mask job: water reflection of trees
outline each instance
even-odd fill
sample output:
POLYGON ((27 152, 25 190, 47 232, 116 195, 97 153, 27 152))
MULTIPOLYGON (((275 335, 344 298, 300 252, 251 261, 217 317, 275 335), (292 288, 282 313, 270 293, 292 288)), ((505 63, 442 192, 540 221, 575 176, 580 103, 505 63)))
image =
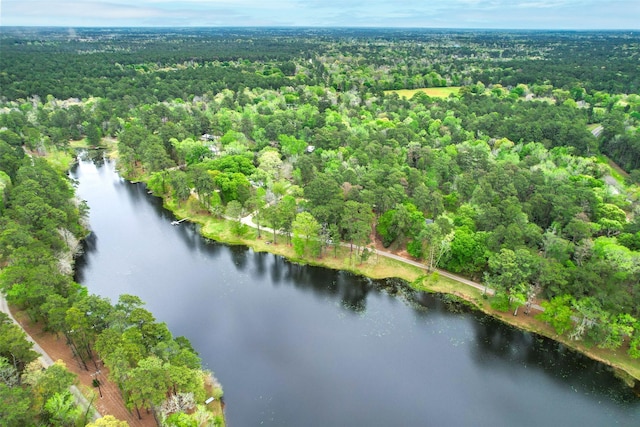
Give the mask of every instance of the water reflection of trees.
POLYGON ((254 271, 255 276, 262 278, 266 275, 267 271, 267 266, 268 258, 270 254, 263 252, 254 253, 253 259, 254 271))
MULTIPOLYGON (((150 197, 149 200, 146 200, 147 192, 146 188, 143 184, 130 182, 123 179, 120 179, 113 184, 116 190, 125 194, 130 201, 132 206, 136 207, 145 207, 149 206, 163 218, 168 217, 167 211, 164 212, 158 208, 158 198, 154 197, 150 197)), ((160 208, 162 207, 160 201, 160 208)))
POLYGON ((277 286, 282 284, 292 286, 305 292, 310 292, 318 297, 323 298, 329 297, 340 300, 342 306, 353 312, 361 313, 365 311, 367 295, 373 288, 370 280, 347 272, 293 263, 280 256, 270 254, 254 253, 253 256, 256 267, 253 271, 258 277, 263 277, 268 270, 272 285, 277 286))
POLYGON ((418 316, 427 316, 429 312, 440 315, 473 317, 472 322, 476 345, 471 346, 474 360, 484 369, 491 368, 501 371, 505 369, 505 364, 515 367, 525 366, 530 369, 537 369, 556 382, 596 396, 611 398, 619 404, 637 407, 640 403, 632 390, 615 377, 611 368, 572 350, 560 343, 541 336, 514 328, 468 307, 466 303, 448 295, 437 295, 413 291, 407 288, 399 287, 399 294, 413 309, 418 316))
MULTIPOLYGON (((104 149, 82 149, 78 150, 76 154, 78 159, 81 161, 90 162, 94 163, 97 168, 99 168, 105 164, 106 158, 106 153, 104 149)), ((75 166, 72 170, 72 173, 75 169, 75 166)))
POLYGON ((86 268, 89 268, 91 260, 91 255, 97 251, 97 241, 98 239, 95 233, 91 232, 81 243, 81 254, 75 258, 74 276, 74 280, 78 283, 83 283, 84 279, 84 272, 86 268))
POLYGON ((450 316, 455 317, 468 314, 474 311, 467 302, 455 296, 446 294, 422 292, 414 291, 407 287, 402 293, 407 304, 412 307, 419 316, 425 316, 428 312, 437 313, 442 316, 450 316))
POLYGON ((270 280, 274 286, 283 284, 295 287, 303 291, 308 291, 319 297, 326 298, 327 296, 340 300, 342 306, 347 309, 356 313, 363 313, 366 309, 367 296, 371 292, 383 292, 398 298, 417 312, 423 314, 432 309, 438 312, 456 314, 469 311, 468 307, 457 300, 421 292, 417 292, 408 287, 405 281, 394 278, 374 280, 345 271, 340 271, 294 263, 280 256, 267 253, 256 253, 245 247, 247 252, 252 251, 253 274, 258 278, 264 277, 268 271, 270 280))
POLYGON ((282 264, 284 263, 284 259, 280 257, 272 255, 272 259, 270 271, 270 275, 271 281, 273 285, 279 285, 282 280, 282 264))
POLYGON ((230 246, 229 249, 232 261, 236 267, 239 271, 243 271, 246 269, 248 258, 248 253, 250 249, 244 246, 230 246))
POLYGON ((202 239, 201 244, 201 248, 206 252, 208 256, 213 256, 214 258, 218 256, 225 250, 226 250, 226 246, 223 245, 213 240, 209 239, 202 239))
MULTIPOLYGON (((201 237, 198 230, 198 225, 189 223, 182 223, 178 228, 177 236, 182 240, 186 247, 187 247, 192 251, 199 251, 206 247, 206 240, 201 237)), ((168 222, 169 220, 174 221, 170 217, 167 221, 168 222)))
POLYGON ((631 390, 615 377, 611 368, 572 350, 560 343, 535 334, 522 331, 491 318, 487 316, 477 315, 473 322, 469 322, 473 325, 477 345, 472 347, 472 354, 475 361, 485 369, 493 367, 500 370, 504 369, 506 363, 515 366, 525 366, 529 369, 533 368, 545 373, 556 382, 580 391, 598 396, 608 396, 620 403, 638 404, 638 400, 631 390))

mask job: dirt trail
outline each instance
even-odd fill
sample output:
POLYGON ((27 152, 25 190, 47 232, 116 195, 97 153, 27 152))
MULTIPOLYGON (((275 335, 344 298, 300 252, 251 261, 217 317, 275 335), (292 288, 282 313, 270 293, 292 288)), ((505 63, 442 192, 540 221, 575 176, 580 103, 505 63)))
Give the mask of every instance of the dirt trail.
MULTIPOLYGON (((482 284, 465 278, 441 269, 434 269, 442 276, 477 289, 491 295, 495 293, 494 289, 489 288, 482 284)), ((427 270, 427 265, 412 259, 407 255, 405 257, 377 247, 374 249, 376 254, 415 266, 422 269, 427 270)), ((252 220, 252 214, 251 214, 241 218, 241 223, 254 228, 256 227, 252 220)), ((544 308, 536 304, 532 304, 530 308, 540 311, 544 311, 544 308)), ((273 233, 273 229, 266 227, 261 227, 261 231, 268 233, 273 233)), ((342 246, 349 247, 350 243, 342 243, 342 246)))
POLYGON ((11 313, 4 297, 0 294, 0 310, 8 314, 27 334, 30 341, 34 342, 34 350, 41 354, 40 359, 44 366, 50 366, 56 360, 63 360, 68 370, 78 375, 78 386, 72 386, 71 391, 84 408, 90 403, 85 396, 94 396, 91 403, 98 412, 93 418, 96 419, 103 415, 109 414, 121 420, 128 422, 130 427, 152 427, 157 425, 152 415, 141 412, 143 419, 139 420, 136 413, 131 414, 127 410, 116 385, 107 380, 108 369, 97 364, 100 372, 96 374, 96 368, 93 364, 89 365, 89 371, 85 370, 73 357, 70 347, 66 345, 64 338, 58 338, 54 335, 43 331, 41 324, 36 324, 26 321, 24 313, 19 312, 11 313), (101 383, 100 389, 94 388, 91 383, 96 376, 101 383), (102 397, 98 396, 100 390, 102 393, 102 397), (83 389, 84 394, 79 391, 83 389))

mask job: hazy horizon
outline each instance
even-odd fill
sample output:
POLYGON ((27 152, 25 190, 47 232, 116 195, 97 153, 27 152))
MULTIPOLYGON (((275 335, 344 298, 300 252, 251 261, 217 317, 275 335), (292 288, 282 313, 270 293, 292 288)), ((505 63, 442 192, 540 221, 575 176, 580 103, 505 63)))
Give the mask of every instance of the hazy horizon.
POLYGON ((4 0, 1 5, 0 25, 4 27, 41 27, 136 28, 140 27, 177 28, 197 27, 204 28, 244 27, 253 28, 267 27, 288 28, 380 28, 435 29, 536 30, 634 30, 640 29, 640 2, 636 0, 613 0, 605 2, 592 0, 432 0, 428 3, 418 0, 398 0, 394 2, 378 0, 276 0, 269 2, 254 0, 193 0, 181 1, 159 0, 138 0, 134 5, 128 0, 49 0, 4 0))

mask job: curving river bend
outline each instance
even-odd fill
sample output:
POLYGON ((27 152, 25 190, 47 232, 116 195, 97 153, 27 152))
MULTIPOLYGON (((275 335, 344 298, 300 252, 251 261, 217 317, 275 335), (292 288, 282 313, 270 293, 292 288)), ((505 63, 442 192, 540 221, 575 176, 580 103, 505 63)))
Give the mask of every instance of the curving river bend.
POLYGON ((272 254, 256 253, 247 248, 225 246, 202 238, 193 224, 170 225, 172 214, 162 208, 160 200, 148 195, 143 185, 125 182, 100 152, 86 153, 70 174, 78 181, 77 192, 89 204, 92 235, 78 264, 77 280, 92 292, 116 300, 121 293, 139 295, 158 320, 166 322, 173 334, 187 336, 201 356, 206 368, 213 370, 225 389, 227 424, 232 427, 257 426, 545 426, 640 426, 640 400, 604 366, 548 340, 511 328, 481 314, 460 309, 438 298, 409 291, 393 281, 373 281, 342 272, 293 264, 272 254))

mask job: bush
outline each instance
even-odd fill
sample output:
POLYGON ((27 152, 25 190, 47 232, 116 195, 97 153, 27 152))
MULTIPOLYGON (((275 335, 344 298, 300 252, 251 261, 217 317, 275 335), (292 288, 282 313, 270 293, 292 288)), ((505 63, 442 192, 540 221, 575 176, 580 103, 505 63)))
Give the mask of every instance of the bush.
POLYGON ((411 240, 407 245, 407 251, 412 257, 417 258, 421 258, 423 254, 423 249, 422 242, 418 240, 411 240))
POLYGON ((496 293, 491 300, 490 304, 493 309, 503 312, 507 312, 510 311, 510 304, 509 297, 506 293, 502 292, 496 292, 496 293))

